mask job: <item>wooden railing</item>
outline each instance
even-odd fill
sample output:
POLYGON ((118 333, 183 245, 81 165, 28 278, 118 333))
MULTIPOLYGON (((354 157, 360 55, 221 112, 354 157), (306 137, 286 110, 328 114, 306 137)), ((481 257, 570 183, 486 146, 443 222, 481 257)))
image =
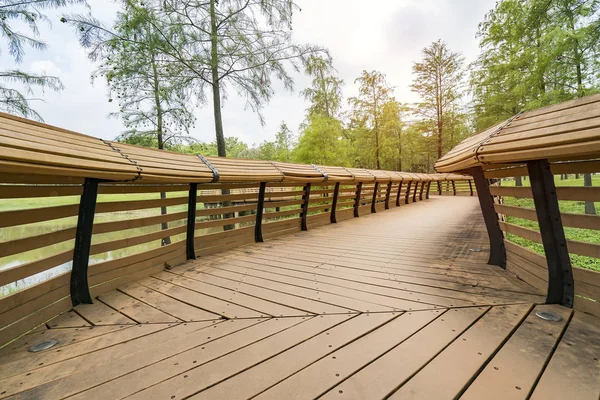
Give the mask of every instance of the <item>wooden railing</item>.
POLYGON ((600 172, 600 96, 596 95, 520 114, 503 123, 464 141, 436 163, 436 170, 443 172, 471 173, 474 177, 490 238, 491 254, 490 263, 503 266, 524 280, 547 294, 547 302, 569 306, 600 317, 600 215, 585 213, 585 203, 595 204, 596 212, 600 212, 600 188, 597 181, 591 186, 584 186, 583 174, 594 174, 600 172), (580 176, 576 181, 568 177, 580 176), (522 186, 515 186, 518 179, 522 186))
POLYGON ((454 187, 467 187, 471 177, 454 174, 422 174, 260 161, 210 158, 179 154, 103 141, 45 125, 7 116, 0 117, 0 254, 0 346, 78 304, 92 302, 93 298, 127 283, 196 258, 255 242, 377 212, 426 199, 435 192, 437 182, 454 187))

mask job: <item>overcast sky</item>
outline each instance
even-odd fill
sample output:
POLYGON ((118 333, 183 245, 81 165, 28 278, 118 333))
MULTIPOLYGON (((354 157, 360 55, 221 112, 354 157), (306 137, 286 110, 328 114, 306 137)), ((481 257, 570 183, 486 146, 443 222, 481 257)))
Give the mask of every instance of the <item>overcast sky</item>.
MULTIPOLYGON (((478 43, 475 37, 478 23, 495 4, 496 0, 357 0, 296 0, 303 11, 296 13, 293 27, 296 41, 320 45, 329 49, 339 74, 345 80, 344 97, 356 95, 354 80, 364 70, 378 70, 386 74, 388 82, 395 87, 396 98, 404 103, 417 101, 409 86, 412 80, 411 65, 420 59, 420 50, 441 37, 453 51, 461 52, 469 63, 478 55, 478 43)), ((34 104, 47 123, 105 139, 113 139, 124 129, 119 119, 108 119, 107 114, 118 110, 118 103, 108 103, 108 91, 103 81, 98 80, 91 84, 90 74, 97 67, 87 59, 86 52, 80 47, 72 30, 59 22, 61 12, 49 14, 53 28, 43 27, 42 38, 50 46, 46 52, 29 51, 21 67, 25 70, 59 76, 66 88, 60 93, 35 93, 46 101, 34 104)), ((244 107, 244 101, 231 93, 224 105, 223 112, 225 135, 239 137, 250 145, 272 139, 283 119, 295 133, 304 117, 307 106, 298 93, 310 82, 305 76, 297 75, 294 93, 287 92, 278 85, 272 101, 264 110, 266 125, 262 127, 255 113, 244 107)), ((197 112, 198 121, 192 135, 202 141, 214 141, 214 126, 210 103, 197 112)), ((112 0, 89 0, 93 15, 109 23, 114 19, 117 7, 112 0)), ((1 68, 14 68, 12 61, 4 55, 0 63, 1 68)))

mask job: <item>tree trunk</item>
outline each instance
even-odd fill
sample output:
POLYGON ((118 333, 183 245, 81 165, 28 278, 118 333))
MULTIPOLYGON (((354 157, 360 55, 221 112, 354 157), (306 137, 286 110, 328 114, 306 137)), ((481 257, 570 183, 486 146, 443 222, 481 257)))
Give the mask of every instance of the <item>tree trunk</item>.
MULTIPOLYGON (((596 215, 595 203, 594 202, 586 201, 585 204, 585 213, 591 215, 596 215)), ((585 174, 584 175, 584 186, 587 187, 592 187, 592 175, 588 173, 587 173, 585 174)))
MULTIPOLYGON (((154 54, 152 54, 151 60, 153 75, 153 87, 155 104, 157 112, 157 127, 156 125, 157 133, 158 147, 160 150, 164 150, 163 113, 159 93, 160 87, 154 54)), ((167 236, 161 240, 161 245, 164 246, 171 244, 171 239, 167 236)), ((167 221, 160 224, 163 231, 169 229, 167 221)), ((167 206, 161 206, 161 215, 167 215, 167 206)), ((166 199, 166 192, 160 192, 160 196, 161 200, 166 199)))
POLYGON ((222 119, 219 72, 218 45, 218 30, 216 17, 215 2, 218 0, 210 0, 211 33, 211 68, 212 80, 213 106, 215 129, 218 152, 218 157, 226 157, 226 151, 223 127, 222 119))

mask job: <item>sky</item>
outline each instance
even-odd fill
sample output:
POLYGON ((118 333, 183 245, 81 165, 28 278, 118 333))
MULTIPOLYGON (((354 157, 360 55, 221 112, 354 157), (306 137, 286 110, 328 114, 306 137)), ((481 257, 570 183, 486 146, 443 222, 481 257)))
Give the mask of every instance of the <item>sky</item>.
MULTIPOLYGON (((420 60, 422 49, 438 39, 445 41, 452 51, 463 53, 467 63, 474 61, 479 52, 476 36, 477 27, 488 11, 494 7, 496 0, 370 0, 296 0, 302 11, 295 14, 293 28, 295 41, 323 46, 329 50, 340 77, 345 81, 344 98, 356 95, 359 88, 353 83, 363 70, 378 70, 386 75, 388 83, 393 86, 397 100, 408 103, 419 100, 410 90, 413 63, 420 60)), ((120 120, 108 117, 109 113, 118 111, 118 102, 108 103, 108 89, 102 80, 91 81, 90 75, 98 66, 88 59, 86 51, 81 48, 72 29, 59 21, 63 14, 86 10, 72 9, 48 12, 51 26, 43 24, 40 38, 47 43, 48 49, 44 51, 29 50, 19 69, 61 77, 65 89, 58 93, 37 91, 35 96, 44 100, 34 102, 34 107, 42 116, 46 123, 104 139, 114 139, 124 128, 120 120)), ((225 136, 236 136, 250 145, 273 139, 283 120, 296 133, 305 116, 308 105, 298 93, 311 83, 309 78, 295 73, 295 92, 286 91, 282 85, 274 85, 275 94, 270 104, 263 110, 266 125, 261 125, 257 115, 245 107, 245 101, 234 93, 230 93, 223 106, 223 117, 225 136)), ((214 124, 212 114, 212 104, 208 103, 197 111, 197 123, 191 134, 196 139, 206 142, 214 141, 214 124)), ((88 0, 93 15, 110 25, 119 9, 113 0, 88 0)), ((13 60, 5 56, 0 60, 0 69, 15 68, 13 60)))

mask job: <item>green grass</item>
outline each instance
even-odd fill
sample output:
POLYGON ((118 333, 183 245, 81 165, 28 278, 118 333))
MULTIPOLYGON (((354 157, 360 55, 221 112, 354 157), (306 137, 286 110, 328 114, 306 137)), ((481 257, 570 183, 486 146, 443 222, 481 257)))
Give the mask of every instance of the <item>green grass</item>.
MULTIPOLYGON (((566 227, 564 228, 566 239, 598 244, 600 243, 600 231, 585 229, 566 227)), ((571 261, 574 266, 593 270, 600 271, 600 259, 572 254, 571 255, 571 261)), ((562 213, 585 214, 584 201, 559 201, 559 207, 562 213)), ((532 250, 540 254, 544 254, 544 250, 542 244, 525 239, 513 234, 508 234, 507 239, 515 243, 532 250)), ((504 205, 533 209, 535 208, 533 199, 529 199, 509 197, 504 197, 504 205)), ((508 216, 506 222, 540 232, 539 231, 539 226, 537 222, 508 216)), ((583 186, 583 176, 578 179, 570 175, 568 179, 562 180, 557 176, 555 179, 555 186, 579 187, 583 186)), ((592 181, 593 186, 600 186, 600 175, 594 175, 592 181)), ((502 181, 502 186, 515 186, 515 181, 512 179, 502 181)), ((600 213, 600 202, 595 202, 596 211, 600 213)), ((530 186, 530 181, 523 179, 523 186, 530 186)))

